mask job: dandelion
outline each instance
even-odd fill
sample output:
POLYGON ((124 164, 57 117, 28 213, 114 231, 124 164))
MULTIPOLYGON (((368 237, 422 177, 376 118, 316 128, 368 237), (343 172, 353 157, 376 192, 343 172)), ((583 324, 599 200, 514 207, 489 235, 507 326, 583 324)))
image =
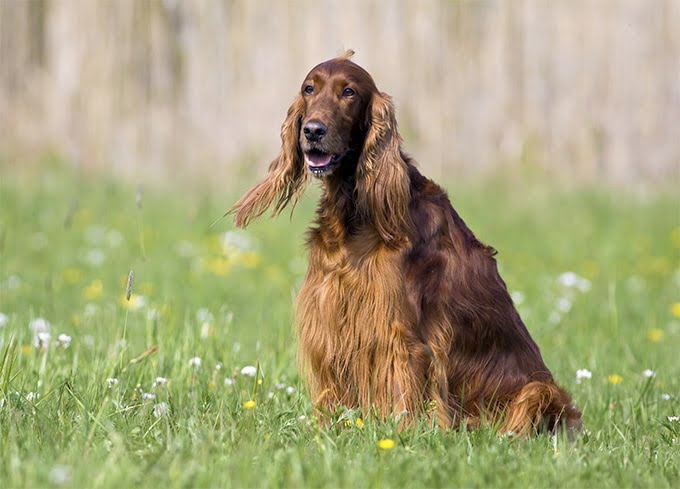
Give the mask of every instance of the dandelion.
POLYGON ((671 309, 672 315, 677 318, 680 318, 680 302, 677 302, 672 304, 671 309))
POLYGON ((244 403, 244 408, 248 410, 251 410, 255 408, 256 406, 256 401, 252 400, 249 400, 244 403))
POLYGON ((567 288, 571 288, 576 289, 584 293, 590 290, 591 284, 589 280, 573 272, 566 272, 557 277, 558 282, 562 287, 567 288))
POLYGON ((233 386, 234 384, 234 379, 228 377, 224 379, 224 385, 227 386, 233 386))
POLYGON ((652 342, 656 343, 660 342, 664 335, 664 334, 663 330, 657 328, 653 328, 647 331, 647 338, 652 342))
POLYGON ((40 332, 35 335, 33 343, 35 348, 39 349, 44 350, 48 349, 51 337, 50 333, 46 332, 40 332))
POLYGON ((241 374, 247 376, 253 377, 255 376, 257 372, 257 368, 254 366, 246 366, 241 369, 241 374))
POLYGON ((154 405, 153 414, 155 418, 166 417, 170 413, 170 409, 168 404, 164 402, 161 402, 154 405))
POLYGON ((592 372, 586 369, 578 369, 576 372, 576 383, 580 384, 581 383, 583 379, 591 379, 592 377, 592 372))
POLYGON ((300 415, 298 418, 299 421, 303 421, 306 420, 306 416, 304 415, 300 415))
POLYGON ((295 388, 291 386, 290 386, 286 388, 286 393, 289 395, 291 395, 295 393, 295 388))
POLYGON ((217 362, 215 366, 216 371, 217 370, 221 370, 223 367, 223 366, 222 362, 217 362))
POLYGON ((103 284, 101 280, 96 279, 91 282, 83 291, 83 295, 87 300, 92 301, 100 298, 103 292, 103 284))
POLYGON ((653 370, 647 369, 643 371, 643 376, 649 378, 654 377, 656 374, 653 370))
POLYGON ((166 386, 168 382, 168 379, 164 377, 156 377, 152 385, 152 387, 166 386))
POLYGON ((662 398, 660 399, 667 401, 671 399, 672 397, 672 395, 667 393, 662 393, 660 397, 662 398))
POLYGON ((611 374, 613 375, 609 375, 607 379, 610 384, 615 385, 620 384, 623 380, 623 379, 620 375, 616 374, 611 374))
POLYGON ((355 424, 357 427, 358 428, 363 428, 364 424, 364 423, 361 417, 358 417, 356 420, 355 424))
POLYGON ((378 440, 377 444, 378 448, 385 451, 390 450, 394 448, 395 444, 394 440, 390 439, 380 439, 382 440, 378 440))
POLYGON ((55 465, 49 473, 49 478, 52 483, 56 485, 63 485, 67 483, 71 480, 71 468, 67 466, 61 465, 55 465))
POLYGON ((9 321, 9 320, 8 316, 3 313, 0 312, 0 328, 5 326, 9 321))
POLYGON ((679 420, 680 420, 680 417, 676 416, 668 416, 667 418, 669 422, 675 422, 679 420))
POLYGON ((83 273, 80 269, 76 268, 67 268, 62 272, 62 276, 65 282, 72 284, 75 284, 81 282, 83 278, 83 273))
POLYGON ((109 389, 119 384, 119 379, 117 378, 110 378, 112 377, 106 379, 106 381, 109 389))
POLYGON ((71 336, 62 333, 57 337, 60 346, 65 349, 69 348, 70 345, 72 340, 71 336))
POLYGON ((50 332, 52 327, 50 322, 43 318, 37 318, 32 320, 29 324, 29 328, 36 334, 43 332, 50 332))
POLYGON ((201 358, 197 357, 194 357, 189 360, 189 365, 193 367, 198 368, 201 366, 202 362, 201 358))
POLYGON ((263 379, 261 378, 260 378, 257 380, 257 384, 260 385, 264 384, 263 383, 263 379))

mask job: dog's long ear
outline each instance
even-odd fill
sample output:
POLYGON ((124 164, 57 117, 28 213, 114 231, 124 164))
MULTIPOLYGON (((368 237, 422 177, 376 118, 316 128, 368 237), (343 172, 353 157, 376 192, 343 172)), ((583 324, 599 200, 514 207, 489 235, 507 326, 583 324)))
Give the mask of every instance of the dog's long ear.
POLYGON ((280 154, 270 164, 266 179, 250 190, 226 213, 235 215, 235 224, 239 227, 246 227, 252 219, 259 217, 274 203, 273 216, 277 216, 292 199, 294 208, 304 188, 307 178, 302 159, 302 155, 299 143, 300 124, 304 114, 305 107, 302 97, 298 96, 288 110, 287 116, 282 126, 281 131, 282 146, 280 154))
POLYGON ((398 132, 394 109, 391 99, 387 94, 377 92, 373 94, 367 116, 367 133, 357 170, 356 196, 358 209, 363 215, 370 219, 383 239, 388 244, 397 244, 405 237, 410 223, 408 209, 410 198, 410 186, 407 165, 401 155, 401 139, 398 132))

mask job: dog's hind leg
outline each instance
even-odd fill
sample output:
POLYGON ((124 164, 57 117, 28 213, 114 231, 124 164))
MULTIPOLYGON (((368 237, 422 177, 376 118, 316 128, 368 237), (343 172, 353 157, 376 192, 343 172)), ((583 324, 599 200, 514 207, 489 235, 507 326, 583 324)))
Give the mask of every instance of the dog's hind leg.
POLYGON ((553 383, 534 381, 525 385, 513 398, 507 406, 503 420, 500 427, 500 431, 506 433, 511 432, 520 436, 527 436, 543 430, 554 432, 564 429, 572 436, 579 433, 582 428, 581 413, 572 402, 568 394, 553 383))

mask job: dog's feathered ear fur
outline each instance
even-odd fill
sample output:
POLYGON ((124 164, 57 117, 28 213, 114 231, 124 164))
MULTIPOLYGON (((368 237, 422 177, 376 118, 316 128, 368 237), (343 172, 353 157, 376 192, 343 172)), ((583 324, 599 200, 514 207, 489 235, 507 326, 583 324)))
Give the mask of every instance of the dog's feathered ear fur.
POLYGON ((407 166, 401 154, 401 139, 398 131, 394 109, 391 99, 387 94, 377 92, 373 94, 367 116, 367 133, 357 170, 356 196, 358 211, 372 222, 383 239, 387 244, 396 245, 404 239, 409 226, 410 185, 407 166))
POLYGON ((282 146, 280 154, 270 164, 266 179, 250 190, 229 210, 228 214, 235 214, 235 224, 239 227, 246 227, 251 220, 261 216, 271 205, 275 203, 272 216, 278 215, 289 202, 293 200, 293 208, 297 203, 307 180, 307 175, 304 168, 302 154, 299 144, 299 135, 301 121, 304 115, 305 105, 302 97, 298 96, 288 110, 287 116, 282 126, 281 131, 282 146))

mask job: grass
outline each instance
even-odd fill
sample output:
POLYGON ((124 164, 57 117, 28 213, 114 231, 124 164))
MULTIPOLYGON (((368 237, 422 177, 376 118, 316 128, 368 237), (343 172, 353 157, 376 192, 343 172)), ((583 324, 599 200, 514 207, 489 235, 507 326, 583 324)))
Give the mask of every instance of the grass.
POLYGON ((151 189, 95 177, 85 177, 55 166, 21 170, 0 165, 0 487, 6 487, 252 487, 678 487, 680 483, 680 422, 668 418, 680 414, 680 205, 673 192, 656 191, 645 197, 599 188, 566 189, 531 179, 448 185, 455 206, 479 238, 498 248, 500 268, 526 322, 559 382, 569 389, 583 411, 587 432, 573 444, 543 435, 527 441, 497 435, 490 427, 475 432, 441 431, 426 423, 399 433, 393 423, 379 423, 346 410, 332 427, 319 427, 295 365, 295 344, 291 326, 292 300, 304 274, 303 233, 313 211, 316 190, 310 191, 292 219, 261 220, 245 233, 235 233, 228 219, 208 228, 236 198, 236 186, 225 192, 181 188, 151 189), (43 346, 30 326, 39 317, 52 324, 43 346), (563 272, 577 273, 583 289, 559 284, 563 272), (125 299, 129 270, 135 272, 130 301, 125 299), (576 370, 588 369, 593 377, 576 381, 576 370), (395 441, 391 450, 377 447, 385 439, 395 441), (240 373, 245 366, 255 367, 255 376, 240 373))

